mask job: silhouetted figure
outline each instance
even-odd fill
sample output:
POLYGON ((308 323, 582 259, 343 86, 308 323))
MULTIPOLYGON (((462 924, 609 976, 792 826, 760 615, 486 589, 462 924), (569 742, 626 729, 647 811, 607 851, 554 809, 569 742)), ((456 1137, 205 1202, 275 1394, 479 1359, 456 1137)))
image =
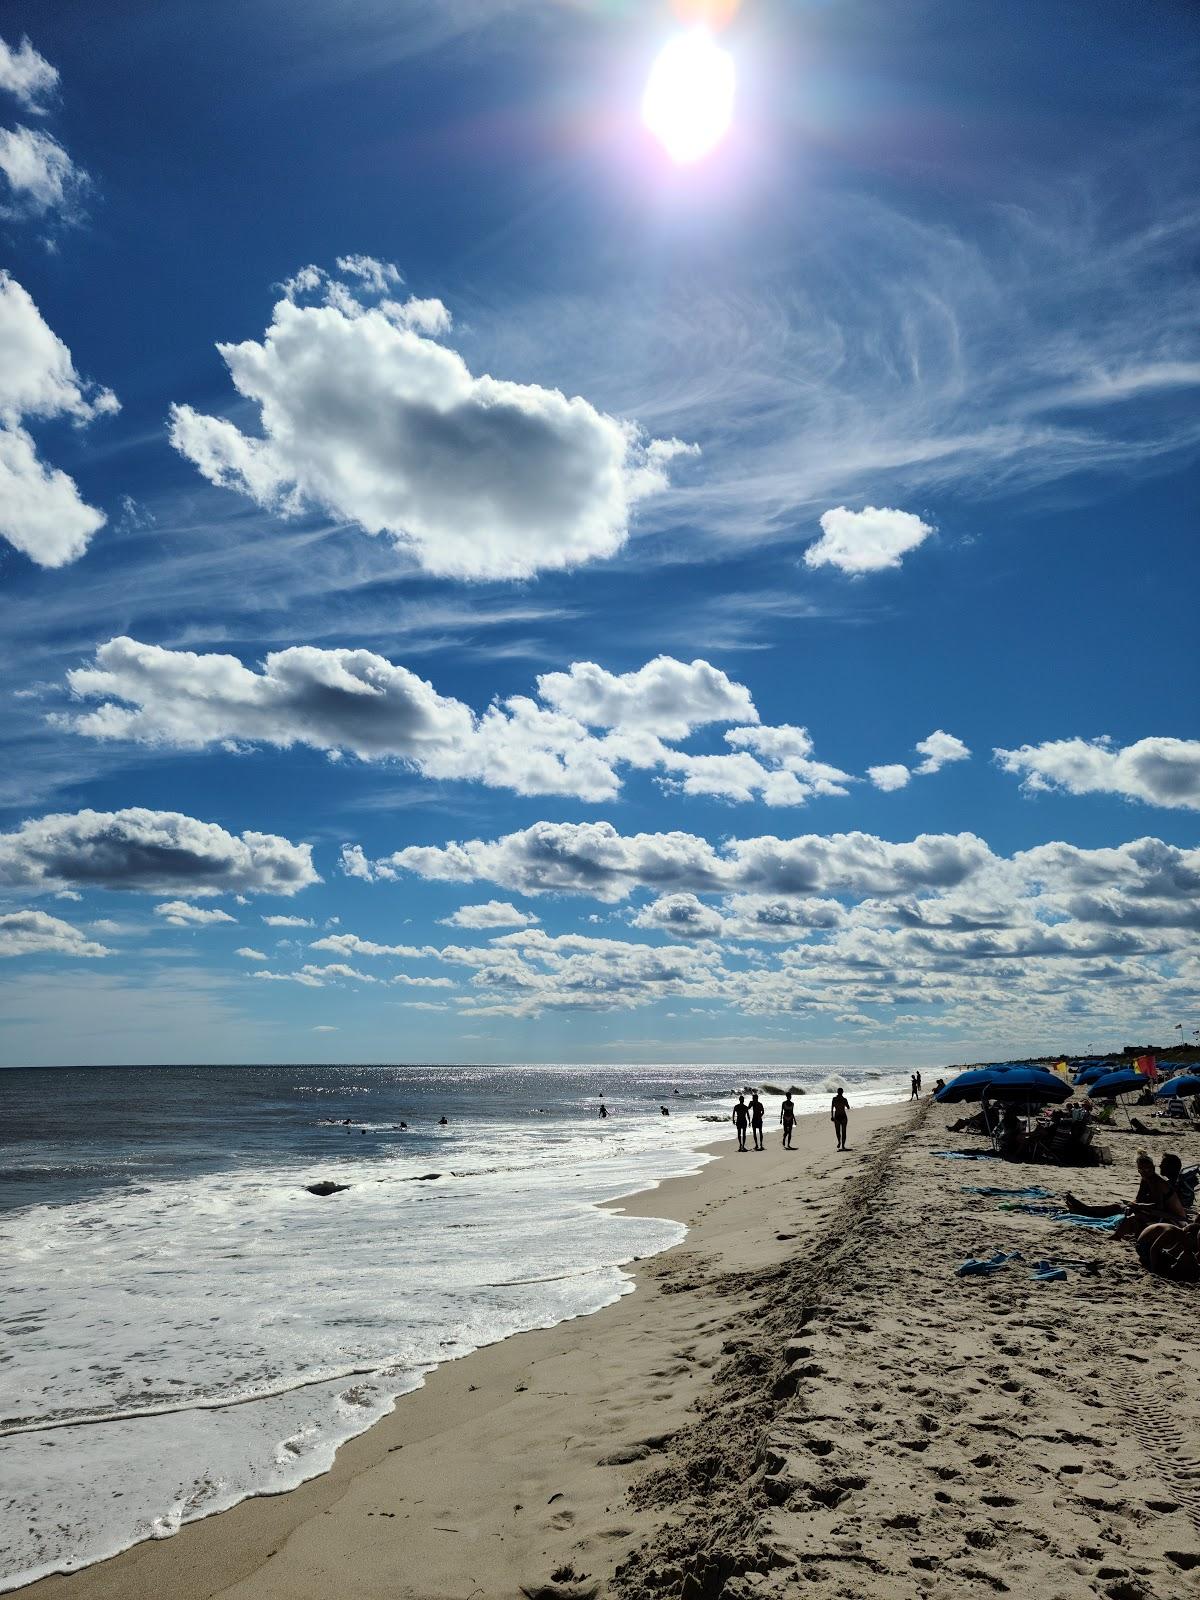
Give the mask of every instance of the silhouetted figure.
POLYGON ((448 1124, 448 1118, 443 1114, 439 1119, 439 1125, 443 1126, 448 1124))
POLYGON ((605 1120, 608 1116, 608 1112, 606 1107, 602 1101, 599 1110, 599 1117, 605 1120))
POLYGON ((795 1119, 795 1107, 793 1101, 789 1093, 784 1099, 781 1106, 780 1119, 783 1131, 782 1136, 782 1147, 788 1149, 794 1148, 791 1143, 795 1119))
POLYGON ((831 1103, 831 1119, 834 1125, 838 1150, 845 1150, 848 1125, 849 1102, 840 1086, 836 1091, 831 1103))
POLYGON ((737 1134, 739 1152, 746 1152, 746 1132, 749 1119, 749 1111, 745 1103, 744 1096, 739 1094, 738 1100, 733 1110, 732 1115, 737 1134))
POLYGON ((919 1094, 922 1089, 922 1075, 920 1070, 918 1070, 915 1075, 917 1089, 919 1094))
POLYGON ((670 1115, 669 1109, 665 1106, 660 1106, 660 1110, 661 1114, 665 1117, 670 1115))
POLYGON ((764 1149, 763 1137, 764 1109, 757 1093, 753 1092, 751 1097, 750 1112, 754 1149, 759 1152, 764 1149))
POLYGON ((1017 1107, 1011 1103, 1004 1107, 995 1140, 998 1153, 1006 1160, 1022 1160, 1027 1152, 1028 1142, 1024 1123, 1017 1107))
POLYGON ((910 1078, 911 1090, 909 1101, 919 1099, 919 1083, 917 1074, 913 1073, 910 1078))

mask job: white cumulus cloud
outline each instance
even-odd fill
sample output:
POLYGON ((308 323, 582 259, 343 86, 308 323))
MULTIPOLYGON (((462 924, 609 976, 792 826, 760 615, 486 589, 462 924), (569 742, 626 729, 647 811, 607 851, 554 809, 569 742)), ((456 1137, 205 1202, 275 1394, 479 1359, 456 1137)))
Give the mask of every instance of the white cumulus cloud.
POLYGON ((660 655, 637 670, 616 675, 591 662, 575 662, 566 671, 541 674, 537 681, 539 695, 547 704, 589 726, 646 732, 667 740, 681 740, 697 728, 710 723, 757 722, 759 717, 747 688, 701 658, 688 663, 660 655))
POLYGON ((695 447, 647 437, 634 423, 603 414, 578 395, 471 373, 459 354, 430 335, 445 330, 440 302, 364 303, 362 297, 390 286, 383 264, 354 256, 341 264, 356 286, 336 285, 318 269, 306 269, 288 286, 293 294, 325 286, 325 304, 305 305, 285 294, 262 340, 218 345, 238 394, 259 407, 261 435, 248 435, 224 419, 177 404, 171 411, 171 442, 213 483, 239 491, 264 507, 289 515, 311 506, 395 540, 429 573, 463 579, 505 579, 574 566, 614 554, 626 540, 636 502, 667 487, 669 462, 695 447))
POLYGON ((486 929, 524 927, 538 922, 539 918, 530 913, 523 912, 510 903, 493 899, 482 903, 462 906, 441 921, 444 925, 472 929, 486 929))
POLYGON ((728 840, 718 849, 705 839, 685 832, 621 834, 608 822, 543 822, 490 841, 475 840, 438 846, 408 846, 371 863, 372 875, 387 879, 407 871, 428 879, 447 881, 487 881, 527 895, 552 892, 582 894, 604 901, 619 901, 640 887, 666 893, 744 893, 805 898, 822 893, 891 896, 922 890, 945 890, 967 881, 995 860, 985 842, 972 834, 924 835, 896 844, 865 833, 808 834, 785 840, 771 835, 728 840))
POLYGON ((215 908, 202 908, 181 900, 176 900, 157 904, 154 909, 155 914, 166 919, 170 925, 179 927, 204 926, 220 923, 235 923, 236 919, 225 911, 215 908))
POLYGON ((311 862, 311 846, 294 844, 282 837, 250 831, 235 836, 218 825, 199 821, 180 813, 130 807, 113 813, 91 810, 47 815, 0 836, 0 886, 37 891, 92 887, 195 896, 237 892, 291 894, 319 880, 311 862))
POLYGON ((92 536, 105 523, 105 514, 83 502, 75 483, 67 474, 44 463, 25 424, 30 419, 43 420, 66 416, 79 425, 120 408, 112 392, 86 384, 76 373, 68 347, 49 329, 27 291, 8 274, 0 269, 0 534, 37 564, 50 568, 66 565, 83 554, 92 536))
MULTIPOLYGON (((545 704, 521 694, 495 702, 479 714, 408 669, 371 651, 298 646, 269 654, 258 671, 232 656, 166 649, 121 636, 98 647, 94 664, 69 671, 68 683, 75 698, 101 701, 95 709, 57 720, 86 736, 192 748, 260 742, 282 747, 302 744, 367 760, 396 758, 428 778, 477 782, 527 795, 561 794, 592 802, 613 799, 622 789, 621 767, 660 771, 663 783, 687 793, 790 807, 814 795, 845 795, 849 775, 814 758, 807 729, 789 726, 735 726, 724 735, 733 753, 695 755, 664 744, 666 735, 681 737, 702 724, 757 716, 748 690, 702 659, 687 664, 662 655, 635 672, 617 676, 587 662, 537 679, 545 704)), ((343 860, 348 875, 364 876, 366 866, 350 851, 343 860)))
POLYGON ((236 949, 234 954, 244 959, 256 962, 265 962, 270 959, 266 953, 249 946, 244 946, 236 949))
POLYGON ((40 911, 26 910, 0 916, 0 958, 34 954, 61 954, 75 957, 98 958, 112 954, 107 947, 91 940, 69 923, 40 911))
POLYGON ((1169 808, 1200 809, 1200 741, 1165 737, 1147 737, 1121 748, 1108 738, 1090 740, 1072 738, 1024 746, 1014 750, 997 749, 994 756, 1004 770, 1023 776, 1023 787, 1030 791, 1063 790, 1073 794, 1108 793, 1169 808))
POLYGON ((310 948, 345 955, 387 956, 408 958, 421 956, 426 952, 420 948, 406 945, 391 945, 364 939, 354 934, 344 933, 326 936, 311 943, 310 948))
POLYGON ((955 736, 938 729, 916 744, 915 750, 925 758, 915 769, 920 776, 934 774, 947 764, 969 759, 971 752, 965 743, 955 736))
POLYGON ((822 536, 807 547, 804 559, 809 568, 831 565, 848 574, 859 575, 900 566, 902 557, 920 545, 935 530, 915 514, 889 508, 868 506, 859 512, 840 506, 824 512, 820 519, 822 536))
POLYGON ((874 786, 884 792, 893 792, 904 787, 909 783, 911 776, 909 768, 905 765, 896 763, 868 767, 867 774, 874 786))
POLYGON ((634 926, 688 939, 707 939, 720 937, 724 929, 724 921, 721 914, 689 891, 662 896, 641 908, 632 920, 634 926))

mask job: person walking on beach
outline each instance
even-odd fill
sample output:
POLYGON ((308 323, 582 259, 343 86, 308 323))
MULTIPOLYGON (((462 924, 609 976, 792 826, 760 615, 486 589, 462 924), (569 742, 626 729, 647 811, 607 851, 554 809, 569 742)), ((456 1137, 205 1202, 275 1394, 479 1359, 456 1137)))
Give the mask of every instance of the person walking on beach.
POLYGON ((738 1150, 743 1153, 746 1149, 746 1131, 749 1118, 749 1114, 743 1095, 739 1095, 737 1103, 733 1110, 732 1116, 737 1132, 738 1150))
POLYGON ((839 1151, 846 1149, 849 1103, 840 1086, 836 1091, 831 1104, 831 1119, 834 1125, 837 1142, 837 1147, 839 1151))
POLYGON ((793 1149, 791 1142, 795 1118, 795 1108, 790 1093, 784 1099, 781 1106, 780 1119, 783 1131, 782 1136, 782 1146, 786 1149, 793 1149))
POLYGON ((913 1073, 910 1078, 911 1087, 910 1100, 914 1100, 919 1099, 919 1087, 917 1074, 913 1073))
POLYGON ((750 1107, 751 1124, 755 1151, 762 1151, 764 1147, 763 1138, 764 1108, 756 1092, 752 1092, 750 1107))

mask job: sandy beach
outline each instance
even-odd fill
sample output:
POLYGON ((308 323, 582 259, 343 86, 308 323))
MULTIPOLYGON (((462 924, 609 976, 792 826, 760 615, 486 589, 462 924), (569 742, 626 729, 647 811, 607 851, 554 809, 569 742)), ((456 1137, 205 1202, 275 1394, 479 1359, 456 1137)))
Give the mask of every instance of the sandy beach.
MULTIPOLYGON (((637 1266, 637 1291, 596 1315, 513 1338, 443 1367, 380 1424, 342 1449, 331 1472, 285 1495, 254 1500, 70 1577, 50 1578, 19 1592, 39 1600, 328 1600, 629 1597, 710 1600, 808 1592, 821 1596, 952 1597, 1005 1592, 1048 1599, 1167 1600, 1200 1584, 1200 1381, 1193 1358, 1196 1290, 1149 1278, 1127 1244, 1040 1217, 1003 1210, 976 1185, 1069 1187, 1086 1200, 1130 1193, 1137 1134, 1104 1134, 1115 1165, 1078 1171, 943 1159, 932 1152, 973 1146, 945 1129, 958 1112, 925 1104, 856 1111, 848 1153, 839 1156, 824 1116, 802 1117, 793 1153, 769 1130, 765 1153, 736 1155, 731 1137, 702 1172, 622 1203, 628 1210, 683 1219, 691 1230, 681 1246, 637 1266), (963 1259, 1019 1249, 1026 1258, 989 1277, 956 1277, 963 1259), (1051 1256, 1068 1263, 1065 1281, 1039 1282, 1032 1265, 1051 1256)), ((1148 1143, 1200 1161, 1200 1135, 1169 1133, 1148 1143)))

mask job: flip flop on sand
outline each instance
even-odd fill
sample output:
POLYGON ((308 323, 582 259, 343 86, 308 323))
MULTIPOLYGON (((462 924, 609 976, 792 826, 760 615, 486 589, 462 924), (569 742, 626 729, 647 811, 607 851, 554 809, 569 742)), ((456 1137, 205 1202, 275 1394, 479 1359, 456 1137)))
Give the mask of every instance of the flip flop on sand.
POLYGON ((1010 1253, 998 1252, 990 1258, 984 1259, 970 1258, 956 1269, 956 1276, 974 1275, 989 1275, 1007 1268, 1012 1262, 1024 1260, 1021 1252, 1015 1251, 1010 1253))

